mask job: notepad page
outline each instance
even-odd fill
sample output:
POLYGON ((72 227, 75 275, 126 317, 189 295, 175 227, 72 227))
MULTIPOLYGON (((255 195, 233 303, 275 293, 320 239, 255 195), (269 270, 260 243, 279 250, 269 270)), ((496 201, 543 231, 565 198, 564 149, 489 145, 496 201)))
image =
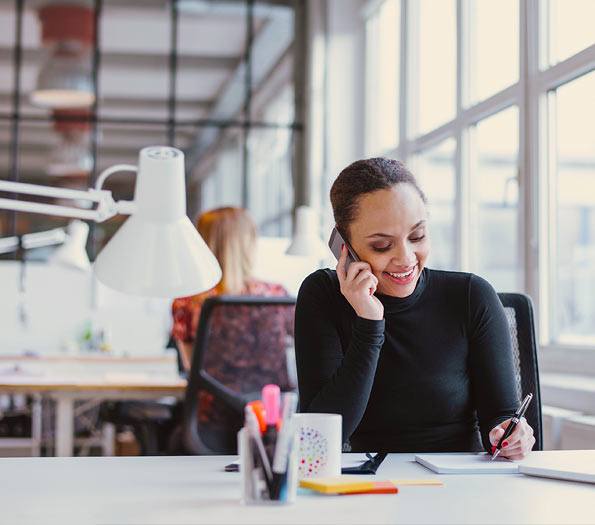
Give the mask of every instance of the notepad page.
POLYGON ((518 465, 504 458, 497 458, 492 462, 491 456, 485 453, 478 454, 421 454, 415 456, 416 461, 424 466, 437 473, 444 474, 497 474, 518 473, 518 465))

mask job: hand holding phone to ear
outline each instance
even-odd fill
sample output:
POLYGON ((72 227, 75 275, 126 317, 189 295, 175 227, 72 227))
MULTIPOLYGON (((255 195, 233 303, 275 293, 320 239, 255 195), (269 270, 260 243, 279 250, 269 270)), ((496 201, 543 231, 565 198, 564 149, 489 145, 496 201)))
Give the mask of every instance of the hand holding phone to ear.
POLYGON ((348 251, 347 247, 343 245, 336 269, 340 284, 340 290, 353 308, 358 316, 366 319, 375 320, 379 320, 383 319, 384 313, 384 308, 382 304, 374 294, 378 284, 378 279, 374 276, 368 263, 361 261, 352 261, 346 269, 348 251))

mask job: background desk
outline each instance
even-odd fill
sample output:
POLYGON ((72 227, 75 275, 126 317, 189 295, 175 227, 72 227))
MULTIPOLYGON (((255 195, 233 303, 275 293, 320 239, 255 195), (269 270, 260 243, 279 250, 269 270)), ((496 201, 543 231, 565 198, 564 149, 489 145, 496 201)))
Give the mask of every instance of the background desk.
MULTIPOLYGON (((57 456, 73 456, 74 402, 83 400, 134 399, 157 399, 168 396, 183 397, 186 385, 186 381, 177 377, 174 359, 152 359, 97 357, 79 358, 3 358, 0 362, 6 372, 8 363, 17 363, 22 371, 17 373, 0 373, 0 393, 32 395, 37 401, 34 407, 32 421, 32 437, 38 453, 41 434, 41 410, 39 401, 43 396, 56 401, 56 413, 55 430, 56 434, 55 451, 57 456)), ((113 440, 113 436, 107 435, 107 441, 113 440)))
MULTIPOLYGON (((4 522, 14 525, 33 524, 105 524, 168 525, 214 523, 308 523, 358 524, 369 523, 413 523, 534 524, 595 523, 595 489, 593 485, 514 475, 461 475, 439 476, 446 484, 442 487, 402 487, 398 495, 328 496, 309 494, 299 495, 296 504, 289 506, 244 506, 240 504, 240 474, 223 472, 223 467, 232 457, 60 458, 24 458, 0 460, 4 488, 0 493, 0 506, 4 522)), ((378 478, 437 477, 413 461, 413 454, 391 454, 379 469, 378 478)), ((592 458, 595 452, 578 452, 592 458)))

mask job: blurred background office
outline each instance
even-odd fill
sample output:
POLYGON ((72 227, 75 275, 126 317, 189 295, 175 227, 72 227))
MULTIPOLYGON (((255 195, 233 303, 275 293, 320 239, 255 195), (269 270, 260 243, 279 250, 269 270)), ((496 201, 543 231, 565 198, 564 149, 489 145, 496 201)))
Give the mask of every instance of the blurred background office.
MULTIPOLYGON (((91 188, 102 170, 116 163, 135 163, 140 149, 149 145, 174 145, 186 154, 187 212, 193 220, 200 212, 220 206, 244 206, 254 218, 260 238, 256 247, 255 277, 280 283, 293 295, 305 275, 328 260, 328 254, 293 256, 284 254, 295 230, 312 223, 297 224, 295 210, 306 205, 318 236, 325 240, 333 224, 327 190, 340 170, 356 158, 382 155, 404 160, 417 175, 429 199, 433 246, 431 267, 471 271, 488 278, 499 292, 525 292, 534 300, 538 336, 546 448, 593 448, 595 444, 595 67, 595 0, 13 0, 0 3, 0 179, 75 189, 91 188)), ((0 375, 38 378, 69 373, 110 375, 113 380, 143 381, 142 377, 176 377, 175 355, 166 349, 171 327, 170 300, 126 296, 96 283, 89 268, 73 268, 48 261, 66 238, 29 249, 12 243, 0 257, 0 375), (99 372, 91 372, 90 362, 99 362, 99 372)), ((0 441, 0 454, 52 453, 54 399, 27 391, 2 395, 0 435, 26 439, 37 402, 46 415, 35 442, 0 441)), ((0 210, 1 239, 68 227, 69 219, 0 210)), ((84 250, 91 262, 125 219, 116 217, 102 224, 90 223, 84 250)), ((111 453, 114 435, 95 429, 100 420, 89 425, 99 438, 88 446, 73 441, 72 453, 111 453)), ((118 173, 106 185, 119 200, 133 198, 135 177, 118 173)))

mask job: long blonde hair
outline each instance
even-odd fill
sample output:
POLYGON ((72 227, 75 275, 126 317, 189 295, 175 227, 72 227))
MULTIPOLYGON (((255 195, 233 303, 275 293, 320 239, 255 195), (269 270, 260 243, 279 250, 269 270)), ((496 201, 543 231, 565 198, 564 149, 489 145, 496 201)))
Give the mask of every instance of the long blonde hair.
POLYGON ((255 250, 256 234, 256 228, 255 224, 247 211, 241 208, 233 207, 222 207, 202 213, 197 220, 197 228, 200 234, 216 257, 222 269, 222 278, 217 287, 217 291, 222 294, 240 294, 252 276, 253 254, 255 250))

